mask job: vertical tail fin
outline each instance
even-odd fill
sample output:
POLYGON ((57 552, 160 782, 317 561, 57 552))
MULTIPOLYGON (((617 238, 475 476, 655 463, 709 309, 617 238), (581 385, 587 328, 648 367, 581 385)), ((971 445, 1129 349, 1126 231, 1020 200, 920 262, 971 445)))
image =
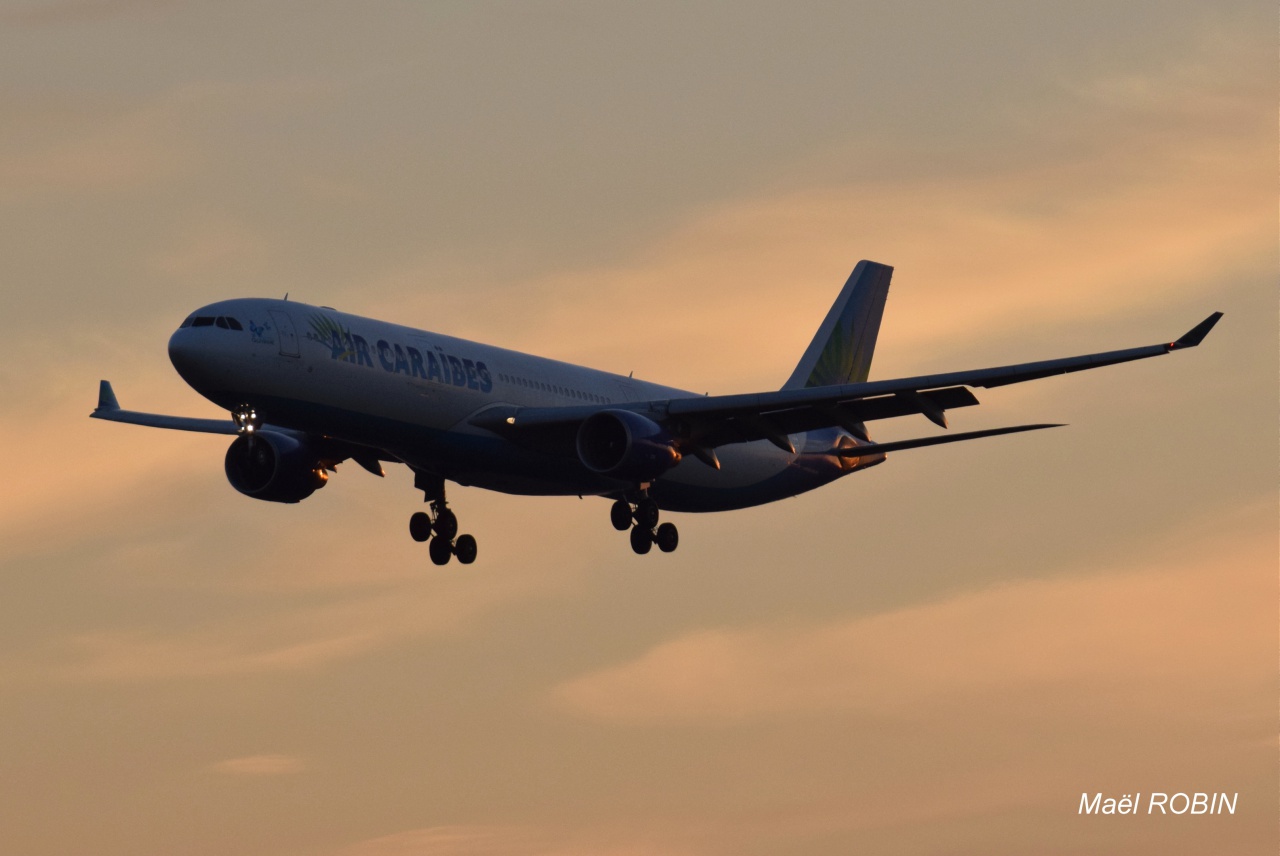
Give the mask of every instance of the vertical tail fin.
POLYGON ((791 389, 859 382, 867 380, 892 273, 892 267, 864 260, 856 266, 783 389, 791 389))

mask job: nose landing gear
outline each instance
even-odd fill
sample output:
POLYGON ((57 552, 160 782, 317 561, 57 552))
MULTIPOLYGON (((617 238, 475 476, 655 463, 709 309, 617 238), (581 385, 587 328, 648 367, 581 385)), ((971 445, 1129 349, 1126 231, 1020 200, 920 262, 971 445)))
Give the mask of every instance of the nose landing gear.
POLYGON ((424 491, 424 501, 430 503, 431 513, 417 512, 410 517, 409 526, 411 537, 418 542, 429 542, 428 551, 432 562, 439 566, 446 565, 455 555, 462 564, 470 564, 476 560, 477 546, 475 538, 468 534, 458 535, 458 523, 456 515, 447 507, 443 478, 418 471, 414 485, 424 491))
POLYGON ((677 527, 669 522, 659 524, 659 509, 656 503, 645 493, 634 506, 626 499, 618 499, 610 508, 610 518, 614 528, 620 531, 630 530, 630 543, 634 552, 641 555, 647 554, 655 543, 662 552, 671 553, 677 548, 679 539, 677 527))

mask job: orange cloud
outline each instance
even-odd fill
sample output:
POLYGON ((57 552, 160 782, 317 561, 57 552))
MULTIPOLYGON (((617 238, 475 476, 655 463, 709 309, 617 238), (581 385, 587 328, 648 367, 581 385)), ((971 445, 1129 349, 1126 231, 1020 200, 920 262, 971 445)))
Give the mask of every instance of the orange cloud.
MULTIPOLYGON (((310 670, 424 637, 450 635, 486 613, 563 584, 563 574, 531 575, 492 572, 483 576, 422 578, 421 569, 398 564, 399 579, 383 580, 376 594, 353 592, 328 604, 287 607, 263 616, 252 610, 193 628, 182 627, 159 630, 122 629, 85 632, 53 639, 21 657, 0 663, 0 674, 11 681, 50 683, 125 683, 310 670)), ((371 556, 368 547, 355 542, 328 554, 334 565, 356 575, 371 556)), ((287 563, 284 556, 256 556, 254 569, 287 563)), ((322 588, 330 583, 302 579, 296 588, 322 588)))
POLYGON ((635 831, 573 830, 523 826, 439 826, 402 832, 357 843, 341 850, 334 856, 418 856, 425 853, 434 856, 690 856, 718 851, 665 842, 652 842, 653 836, 635 831))
POLYGON ((75 127, 70 131, 61 127, 70 118, 61 112, 25 104, 10 105, 31 127, 43 132, 44 140, 21 147, 0 151, 0 202, 17 203, 41 194, 113 191, 161 182, 186 172, 195 162, 196 151, 164 104, 124 111, 104 118, 96 109, 81 108, 71 118, 75 127))
POLYGON ((583 717, 620 724, 711 723, 845 711, 908 719, 964 699, 1029 691, 1052 695, 1070 687, 1128 718, 1155 710, 1178 710, 1193 717, 1206 706, 1243 710, 1269 689, 1274 665, 1274 576, 1276 557, 1273 528, 1261 524, 1242 537, 1197 544, 1190 556, 1167 555, 1158 562, 1051 580, 1022 582, 878 615, 854 618, 814 628, 774 627, 699 631, 661 644, 636 659, 563 683, 550 696, 557 707, 583 717))
POLYGON ((696 214, 659 241, 609 265, 558 272, 521 282, 496 283, 479 270, 443 270, 437 266, 402 271, 363 291, 352 310, 432 323, 449 332, 644 377, 723 393, 784 380, 855 262, 865 257, 896 265, 896 275, 880 343, 915 366, 956 343, 1090 320, 1212 291, 1227 273, 1271 269, 1275 214, 1255 168, 1273 146, 1270 136, 1210 134, 1187 123, 1176 132, 1150 136, 1143 130, 1118 131, 1114 146, 1092 158, 965 170, 944 177, 868 180, 760 195, 696 214), (478 291, 501 295, 476 315, 473 290, 422 291, 420 282, 467 277, 478 291), (388 295, 370 307, 367 293, 388 295))
MULTIPOLYGON (((65 531, 66 520, 76 519, 78 536, 98 534, 128 517, 128 503, 103 502, 105 497, 124 496, 145 498, 170 481, 197 477, 200 470, 218 471, 228 438, 142 428, 90 420, 103 366, 76 361, 59 363, 52 372, 34 371, 22 380, 29 390, 25 407, 0 416, 0 441, 6 448, 22 450, 7 476, 5 494, 0 500, 0 536, 6 557, 48 547, 50 537, 65 531)), ((110 374, 128 379, 116 387, 124 408, 217 417, 221 413, 191 394, 184 395, 176 378, 164 378, 168 362, 143 365, 139 353, 123 357, 110 374)))
MULTIPOLYGON (((396 487, 359 473, 343 504, 312 505, 306 520, 293 516, 289 525, 300 527, 295 538, 264 538, 262 528, 296 510, 229 495, 216 520, 205 524, 237 535, 214 539, 251 552, 252 560, 238 561, 235 550, 207 562, 201 534, 176 525, 171 536, 151 538, 141 547, 129 542, 94 555, 92 574, 131 588, 140 600, 160 602, 175 583, 188 592, 211 592, 249 604, 198 624, 149 622, 147 627, 109 627, 55 635, 0 658, 0 678, 9 683, 128 683, 312 670, 420 639, 454 635, 495 611, 559 594, 598 562, 598 552, 618 545, 603 528, 579 540, 578 556, 530 574, 523 546, 535 538, 564 539, 584 528, 582 503, 561 501, 573 513, 529 518, 519 498, 488 495, 477 517, 491 518, 503 537, 481 540, 488 568, 484 574, 462 574, 456 565, 439 574, 398 525, 388 541, 371 533, 345 511, 365 493, 383 493, 396 487), (323 561, 299 562, 299 556, 323 556, 323 561), (265 613, 258 607, 265 598, 275 605, 265 613), (297 538, 306 538, 309 547, 300 553, 297 538)), ((151 505, 162 530, 166 517, 198 515, 200 502, 180 505, 163 491, 131 498, 119 511, 124 516, 151 505)))
POLYGON ((156 254, 149 262, 149 266, 164 278, 179 281, 190 281, 213 270, 229 282, 242 281, 260 269, 269 249, 266 238, 245 225, 229 218, 210 218, 187 229, 185 234, 178 238, 175 246, 156 254))
POLYGON ((235 776, 259 777, 276 776, 297 773, 305 769, 305 764, 301 759, 287 755, 269 754, 243 757, 225 760, 211 765, 208 770, 216 773, 235 776))

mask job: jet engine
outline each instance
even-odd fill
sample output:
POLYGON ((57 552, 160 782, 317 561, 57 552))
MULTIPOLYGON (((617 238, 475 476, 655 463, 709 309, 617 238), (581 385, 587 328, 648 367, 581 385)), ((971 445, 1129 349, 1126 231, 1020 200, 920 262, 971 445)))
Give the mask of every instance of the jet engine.
POLYGON ((225 457, 225 470, 228 480, 237 491, 256 499, 275 502, 296 503, 309 496, 327 483, 327 474, 320 464, 318 454, 304 441, 291 435, 269 431, 240 435, 230 446, 225 457))
POLYGON ((681 455, 672 444, 672 438, 663 427, 642 415, 628 410, 613 409, 600 411, 588 417, 579 428, 576 443, 577 453, 583 465, 593 472, 615 478, 638 482, 650 482, 680 462, 681 455))

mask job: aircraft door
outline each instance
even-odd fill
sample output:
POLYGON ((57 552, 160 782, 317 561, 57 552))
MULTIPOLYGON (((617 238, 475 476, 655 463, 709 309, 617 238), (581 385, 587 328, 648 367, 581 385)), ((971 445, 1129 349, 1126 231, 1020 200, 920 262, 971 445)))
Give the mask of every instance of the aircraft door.
POLYGON ((279 351, 281 355, 295 357, 300 355, 297 336, 290 316, 286 312, 273 310, 269 312, 275 323, 278 335, 279 351))

